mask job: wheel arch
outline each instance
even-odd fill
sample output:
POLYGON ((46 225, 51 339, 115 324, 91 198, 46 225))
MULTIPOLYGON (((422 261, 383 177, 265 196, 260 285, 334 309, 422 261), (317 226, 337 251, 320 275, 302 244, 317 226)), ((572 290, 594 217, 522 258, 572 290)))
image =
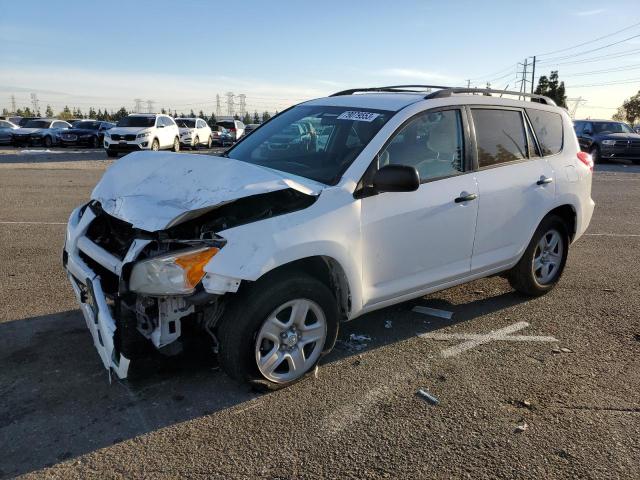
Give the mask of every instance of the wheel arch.
POLYGON ((318 280, 327 286, 335 296, 338 303, 342 321, 347 319, 351 310, 352 302, 351 286, 347 275, 343 267, 337 260, 332 257, 324 255, 314 255, 284 263, 264 273, 256 281, 261 280, 282 272, 302 272, 318 280))
POLYGON ((567 227, 567 231, 569 235, 571 242, 575 238, 577 226, 577 213, 573 205, 569 204, 564 204, 554 208, 554 209, 549 212, 545 216, 541 221, 549 216, 554 215, 558 216, 563 219, 567 227))

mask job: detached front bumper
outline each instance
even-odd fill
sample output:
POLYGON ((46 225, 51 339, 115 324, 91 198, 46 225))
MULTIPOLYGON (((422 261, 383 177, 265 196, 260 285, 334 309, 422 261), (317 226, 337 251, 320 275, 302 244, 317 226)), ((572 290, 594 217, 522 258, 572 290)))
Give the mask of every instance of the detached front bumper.
POLYGON ((137 239, 131 247, 128 256, 122 261, 88 239, 85 235, 90 224, 95 217, 90 208, 85 208, 82 215, 82 208, 77 208, 71 215, 67 228, 63 258, 63 264, 88 328, 91 333, 95 347, 106 369, 113 370, 119 378, 126 378, 130 361, 117 350, 114 340, 117 325, 113 315, 113 307, 104 291, 101 276, 88 265, 82 257, 89 258, 102 268, 114 275, 120 275, 123 265, 129 261, 131 257, 136 256, 148 242, 137 239))

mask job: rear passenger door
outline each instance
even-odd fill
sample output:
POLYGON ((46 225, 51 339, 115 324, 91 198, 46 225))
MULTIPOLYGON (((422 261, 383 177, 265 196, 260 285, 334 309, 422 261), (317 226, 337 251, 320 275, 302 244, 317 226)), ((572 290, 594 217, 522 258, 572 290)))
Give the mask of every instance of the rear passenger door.
POLYGON ((478 182, 479 196, 478 216, 471 268, 471 272, 498 269, 511 263, 521 256, 541 218, 552 208, 555 196, 553 170, 547 161, 541 157, 523 109, 484 107, 470 108, 471 117, 474 128, 478 170, 476 176, 478 182))

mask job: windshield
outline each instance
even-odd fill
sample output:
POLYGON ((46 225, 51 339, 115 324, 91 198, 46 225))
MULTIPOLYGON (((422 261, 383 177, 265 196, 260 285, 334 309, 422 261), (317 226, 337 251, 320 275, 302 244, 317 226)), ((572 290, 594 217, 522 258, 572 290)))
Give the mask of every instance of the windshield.
POLYGON ((123 118, 117 122, 117 127, 153 127, 155 124, 155 117, 137 116, 129 116, 123 118))
POLYGON ((327 184, 336 184, 344 172, 394 112, 348 107, 321 106, 302 105, 293 108, 277 116, 247 137, 228 152, 228 157, 302 176, 327 184))
POLYGON ((196 123, 194 119, 176 119, 176 122, 179 128, 195 128, 195 123, 196 123))
POLYGON ((623 123, 619 122, 604 122, 602 123, 594 123, 594 134, 619 133, 634 133, 632 129, 627 125, 623 123))
POLYGON ((39 120, 30 120, 24 124, 24 128, 49 128, 51 121, 39 120))
POLYGON ((79 121, 81 122, 76 122, 73 124, 74 128, 81 129, 98 130, 100 125, 98 122, 88 121, 79 121))

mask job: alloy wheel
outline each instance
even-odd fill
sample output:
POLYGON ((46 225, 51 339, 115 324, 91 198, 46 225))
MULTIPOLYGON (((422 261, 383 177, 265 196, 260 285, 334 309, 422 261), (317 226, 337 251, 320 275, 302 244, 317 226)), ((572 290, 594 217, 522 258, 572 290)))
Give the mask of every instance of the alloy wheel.
POLYGON ((546 285, 553 282, 558 275, 563 258, 564 250, 564 243, 561 233, 554 229, 551 229, 542 236, 537 245, 534 254, 532 265, 534 276, 538 284, 542 285, 546 285))
POLYGON ((327 324, 325 315, 321 307, 311 300, 301 298, 286 302, 274 310, 263 323, 257 334, 255 344, 255 357, 258 369, 267 380, 277 383, 283 383, 293 381, 299 378, 313 366, 320 356, 326 339, 327 331, 327 324))

